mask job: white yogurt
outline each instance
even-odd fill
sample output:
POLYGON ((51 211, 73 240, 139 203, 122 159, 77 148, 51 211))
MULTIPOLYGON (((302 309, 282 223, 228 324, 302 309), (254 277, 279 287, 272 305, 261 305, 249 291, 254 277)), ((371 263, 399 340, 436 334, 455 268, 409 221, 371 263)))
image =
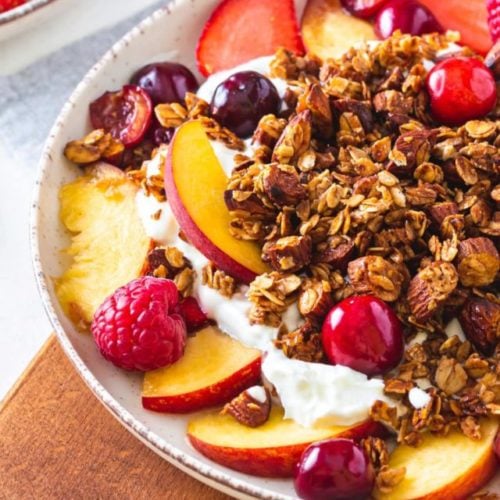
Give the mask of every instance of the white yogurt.
POLYGON ((410 390, 408 395, 410 404, 416 409, 421 409, 425 407, 429 404, 431 400, 431 396, 419 387, 415 387, 410 390))
MULTIPOLYGON (((138 211, 147 235, 154 240, 161 244, 166 244, 176 238, 179 231, 179 227, 168 203, 165 202, 161 203, 153 196, 148 196, 141 190, 137 193, 136 202, 138 211)), ((146 174, 149 178, 155 176, 162 175, 162 168, 165 162, 167 152, 167 148, 162 146, 155 158, 146 162, 146 174)))
MULTIPOLYGON (((322 425, 351 425, 367 418, 369 410, 376 399, 387 400, 383 393, 383 381, 379 379, 369 379, 363 374, 346 367, 304 362, 287 358, 273 343, 279 329, 263 325, 250 324, 248 314, 251 304, 243 292, 235 295, 229 299, 213 289, 200 283, 201 270, 209 261, 198 250, 178 237, 179 226, 167 202, 160 203, 156 198, 140 193, 136 197, 139 214, 142 220, 147 234, 153 239, 163 244, 177 247, 190 260, 197 275, 194 287, 194 294, 203 309, 211 319, 215 320, 221 330, 244 344, 261 350, 266 353, 263 365, 263 375, 276 389, 283 405, 286 416, 305 426, 322 425), (151 217, 161 209, 160 218, 151 217)), ((283 315, 283 320, 289 331, 297 328, 302 320, 296 304, 292 304, 283 315)), ((163 151, 148 163, 147 175, 155 175, 159 172, 164 160, 163 151)))
POLYGON ((210 140, 210 143, 219 161, 219 162, 227 177, 230 177, 234 166, 234 156, 237 154, 245 154, 251 156, 252 154, 252 149, 250 145, 251 138, 245 142, 245 150, 241 151, 236 150, 228 148, 225 144, 219 141, 215 140, 210 140))
POLYGON ((168 203, 161 203, 152 196, 148 196, 143 192, 139 190, 136 200, 138 211, 147 235, 154 240, 163 245, 167 244, 177 236, 179 227, 168 203))
POLYGON ((369 409, 376 400, 387 400, 383 393, 384 383, 379 379, 368 379, 366 375, 344 366, 335 366, 317 363, 311 363, 287 358, 281 350, 272 349, 267 352, 263 362, 262 369, 264 377, 273 384, 277 391, 285 411, 285 417, 289 418, 306 427, 328 425, 352 425, 367 418, 369 409))
POLYGON ((256 401, 262 404, 266 402, 267 398, 266 392, 264 388, 261 386, 253 386, 246 390, 246 391, 250 397, 254 399, 256 401))

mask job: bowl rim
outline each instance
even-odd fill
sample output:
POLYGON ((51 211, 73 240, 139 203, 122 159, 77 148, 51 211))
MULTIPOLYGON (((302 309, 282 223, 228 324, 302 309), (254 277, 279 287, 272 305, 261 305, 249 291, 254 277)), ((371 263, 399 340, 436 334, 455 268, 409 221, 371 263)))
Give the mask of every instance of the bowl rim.
MULTIPOLYGON (((154 451, 185 472, 198 479, 202 476, 205 483, 227 493, 237 493, 240 498, 257 498, 279 500, 290 500, 292 497, 252 484, 248 481, 236 478, 229 472, 222 472, 177 448, 155 433, 123 407, 104 387, 87 367, 67 336, 55 310, 49 292, 50 277, 45 275, 40 256, 39 235, 39 202, 42 183, 51 162, 54 144, 63 127, 68 115, 84 90, 89 86, 100 69, 122 53, 131 41, 139 37, 143 31, 163 17, 174 12, 178 6, 196 0, 173 0, 165 6, 158 9, 134 27, 112 46, 86 74, 74 90, 62 108, 51 129, 44 145, 37 168, 37 173, 33 191, 30 213, 30 242, 31 258, 38 289, 44 308, 55 331, 57 338, 65 353, 86 384, 108 411, 128 430, 154 451)), ((38 3, 46 4, 54 0, 38 0, 38 3)))
POLYGON ((50 4, 55 2, 57 0, 31 0, 18 6, 3 13, 0 13, 0 27, 6 25, 32 13, 50 4))

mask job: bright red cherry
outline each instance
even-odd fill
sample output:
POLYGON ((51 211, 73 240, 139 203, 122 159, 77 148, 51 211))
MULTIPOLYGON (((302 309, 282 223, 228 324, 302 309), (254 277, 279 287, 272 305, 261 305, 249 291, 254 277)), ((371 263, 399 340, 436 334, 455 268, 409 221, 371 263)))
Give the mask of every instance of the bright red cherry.
POLYGON ((443 28, 429 9, 415 0, 390 0, 379 11, 375 19, 375 32, 379 38, 385 39, 391 36, 396 30, 413 35, 421 35, 426 33, 439 32, 444 32, 443 28))
POLYGON ((296 469, 294 483, 297 494, 304 500, 355 499, 365 499, 369 496, 373 487, 375 475, 373 467, 361 447, 351 440, 338 438, 315 443, 309 446, 303 453, 300 461, 296 469))
POLYGON ((367 295, 350 297, 337 304, 331 309, 326 317, 322 327, 322 341, 325 352, 329 360, 333 364, 343 365, 368 375, 379 375, 385 373, 398 365, 402 358, 404 346, 402 325, 394 312, 386 303, 374 296, 367 295))
POLYGON ((496 101, 496 86, 494 78, 490 70, 478 59, 466 57, 454 57, 443 60, 439 63, 429 72, 426 82, 428 92, 430 97, 430 106, 433 117, 439 122, 450 125, 460 125, 469 120, 484 117, 494 108, 496 101))
POLYGON ((386 0, 341 0, 342 7, 353 15, 360 18, 369 18, 373 16, 381 7, 386 0))

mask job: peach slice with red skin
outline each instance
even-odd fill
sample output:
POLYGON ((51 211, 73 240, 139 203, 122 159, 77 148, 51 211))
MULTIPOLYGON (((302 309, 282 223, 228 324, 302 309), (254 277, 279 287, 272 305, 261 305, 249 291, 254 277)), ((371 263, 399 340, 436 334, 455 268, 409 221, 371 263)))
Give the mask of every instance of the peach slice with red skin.
POLYGON ((190 412, 226 403, 245 389, 260 382, 261 372, 261 352, 247 347, 226 335, 214 326, 209 326, 188 339, 184 355, 181 359, 172 365, 145 374, 142 393, 142 403, 144 408, 158 412, 181 413, 190 412))
POLYGON ((271 411, 269 420, 260 427, 251 428, 237 422, 232 416, 213 413, 193 419, 188 425, 188 437, 192 445, 201 453, 215 462, 238 471, 262 477, 293 477, 295 468, 305 448, 314 442, 334 437, 343 437, 357 440, 370 435, 385 435, 385 429, 379 424, 369 420, 347 427, 334 426, 314 428, 306 428, 299 425, 292 420, 283 418, 283 410, 275 405, 271 411))
POLYGON ((401 483, 388 493, 374 492, 375 499, 384 500, 411 500, 415 499, 442 500, 467 498, 482 487, 493 475, 498 467, 493 445, 498 426, 496 419, 481 422, 482 438, 478 441, 470 439, 457 430, 453 431, 447 436, 440 436, 426 435, 421 445, 416 448, 405 446, 398 446, 391 455, 389 467, 406 467, 406 473, 401 483))
POLYGON ((197 121, 191 121, 179 126, 170 145, 165 168, 165 188, 170 206, 182 230, 192 245, 225 272, 245 283, 249 283, 259 274, 266 272, 268 268, 261 259, 261 250, 256 243, 236 239, 229 233, 230 216, 224 201, 224 193, 227 183, 227 177, 216 156, 201 123, 197 121))

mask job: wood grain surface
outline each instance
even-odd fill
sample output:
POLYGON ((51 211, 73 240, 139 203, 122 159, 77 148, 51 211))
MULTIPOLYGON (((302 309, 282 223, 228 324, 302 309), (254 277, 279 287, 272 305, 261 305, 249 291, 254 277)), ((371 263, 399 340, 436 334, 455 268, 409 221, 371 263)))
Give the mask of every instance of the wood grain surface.
POLYGON ((160 458, 131 435, 109 414, 85 385, 65 356, 55 338, 51 337, 0 406, 0 498, 10 500, 43 499, 180 499, 220 500, 229 498, 188 476, 160 458))

